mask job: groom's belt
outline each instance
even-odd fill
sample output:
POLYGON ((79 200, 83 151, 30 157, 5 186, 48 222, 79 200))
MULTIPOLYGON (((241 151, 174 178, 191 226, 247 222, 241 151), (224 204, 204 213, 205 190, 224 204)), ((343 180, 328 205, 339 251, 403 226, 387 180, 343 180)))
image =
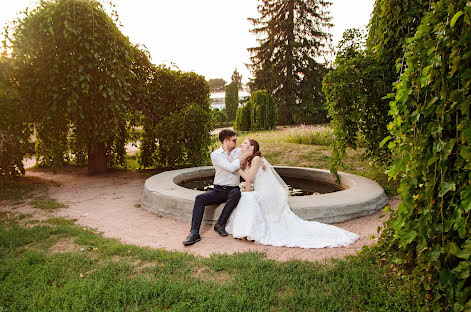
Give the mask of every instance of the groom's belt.
POLYGON ((214 189, 227 190, 235 188, 237 188, 240 186, 235 186, 219 185, 214 185, 214 189))

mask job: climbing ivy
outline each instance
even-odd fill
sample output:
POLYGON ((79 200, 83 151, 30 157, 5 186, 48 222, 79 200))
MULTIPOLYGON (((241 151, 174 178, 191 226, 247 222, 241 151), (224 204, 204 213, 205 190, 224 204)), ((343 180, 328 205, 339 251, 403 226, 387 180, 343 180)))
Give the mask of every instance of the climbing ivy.
POLYGON ((343 40, 339 44, 336 58, 333 69, 324 77, 323 87, 336 139, 333 145, 331 170, 334 174, 342 165, 342 161, 347 147, 356 148, 358 136, 364 138, 365 148, 365 156, 372 160, 387 164, 390 160, 390 154, 385 146, 380 148, 379 144, 388 134, 386 126, 392 119, 387 113, 389 109, 388 101, 383 98, 386 94, 392 92, 392 83, 397 80, 400 72, 396 70, 396 59, 402 59, 405 40, 414 34, 422 16, 428 11, 430 1, 416 0, 376 0, 371 18, 368 27, 368 35, 366 39, 360 30, 353 29, 345 31, 343 40))
POLYGON ((471 2, 464 0, 441 0, 432 4, 430 12, 424 16, 414 36, 407 40, 407 47, 404 57, 404 63, 398 61, 398 68, 405 67, 395 87, 395 92, 390 95, 390 113, 394 119, 388 127, 392 134, 381 143, 388 146, 399 155, 389 170, 389 177, 401 179, 399 191, 402 201, 386 225, 381 237, 381 244, 396 253, 395 262, 411 269, 425 296, 439 309, 460 311, 471 309, 471 162, 471 126, 470 111, 471 93, 471 2))

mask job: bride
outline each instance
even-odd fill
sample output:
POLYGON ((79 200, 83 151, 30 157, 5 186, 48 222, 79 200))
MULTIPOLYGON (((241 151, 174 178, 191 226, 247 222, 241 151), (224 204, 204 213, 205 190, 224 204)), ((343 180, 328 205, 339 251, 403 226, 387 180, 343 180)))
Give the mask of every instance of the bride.
POLYGON ((245 170, 240 169, 239 173, 245 179, 245 189, 237 206, 232 213, 225 228, 227 232, 237 238, 246 238, 260 244, 266 245, 308 248, 318 248, 346 246, 356 241, 359 236, 334 226, 312 221, 305 221, 294 214, 288 204, 288 194, 286 185, 273 168, 261 155, 258 142, 252 139, 246 139, 241 145, 241 151, 253 150, 253 154, 249 157, 245 170), (254 182, 254 191, 251 191, 252 182, 254 182))

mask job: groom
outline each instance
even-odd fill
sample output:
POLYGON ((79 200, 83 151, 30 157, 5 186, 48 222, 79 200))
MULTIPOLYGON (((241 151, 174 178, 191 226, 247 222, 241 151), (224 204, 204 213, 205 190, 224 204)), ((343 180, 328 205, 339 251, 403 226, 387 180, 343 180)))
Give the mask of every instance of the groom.
POLYGON ((228 234, 225 230, 225 225, 231 213, 237 205, 241 197, 241 193, 239 188, 240 178, 238 171, 252 153, 250 150, 242 154, 240 149, 236 147, 237 140, 235 131, 228 129, 223 129, 219 134, 219 139, 222 145, 220 148, 211 153, 211 159, 215 168, 214 189, 202 194, 196 196, 193 211, 191 230, 189 235, 183 243, 185 246, 193 244, 201 240, 199 233, 200 227, 203 217, 205 206, 210 205, 218 205, 225 201, 226 203, 214 229, 220 236, 227 236, 228 234))

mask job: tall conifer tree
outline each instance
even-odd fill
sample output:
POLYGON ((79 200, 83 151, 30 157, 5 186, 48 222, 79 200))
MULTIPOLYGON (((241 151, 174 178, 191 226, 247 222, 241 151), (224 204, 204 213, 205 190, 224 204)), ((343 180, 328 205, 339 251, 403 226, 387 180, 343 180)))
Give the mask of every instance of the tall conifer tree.
POLYGON ((259 46, 248 49, 251 54, 251 62, 249 66, 254 77, 250 84, 252 91, 262 89, 269 90, 273 95, 279 107, 279 118, 282 123, 293 123, 293 113, 302 110, 312 104, 321 92, 321 79, 316 79, 317 75, 322 75, 325 66, 316 60, 323 56, 330 51, 330 44, 331 35, 326 31, 333 26, 330 22, 331 18, 328 9, 330 2, 321 0, 259 0, 258 10, 261 16, 257 18, 249 18, 255 28, 250 31, 256 35, 259 46))

